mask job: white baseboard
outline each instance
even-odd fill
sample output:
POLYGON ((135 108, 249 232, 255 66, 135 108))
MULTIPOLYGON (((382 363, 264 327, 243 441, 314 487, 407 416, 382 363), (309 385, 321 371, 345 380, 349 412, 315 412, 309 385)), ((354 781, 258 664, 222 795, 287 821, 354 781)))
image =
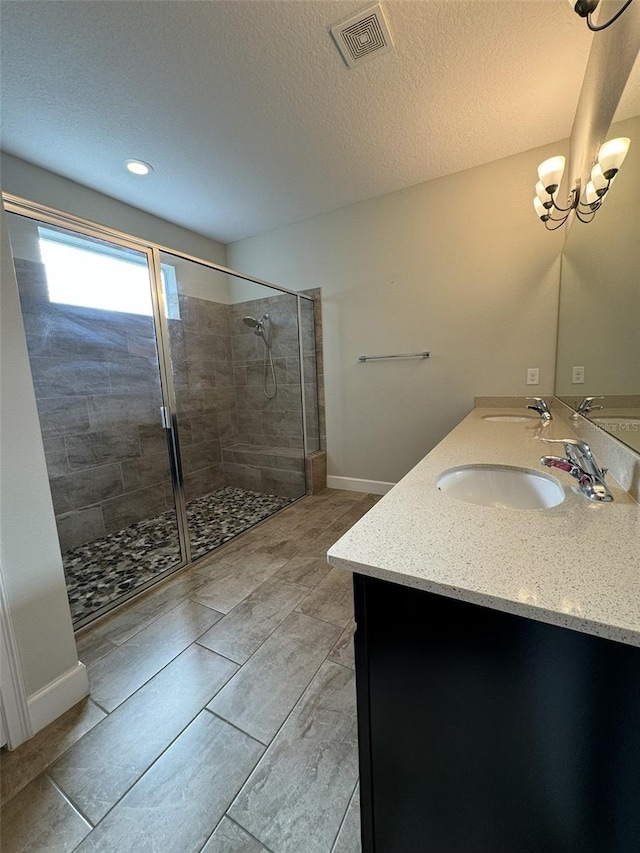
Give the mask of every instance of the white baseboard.
POLYGON ((382 495, 386 494, 395 484, 389 482, 334 476, 329 475, 327 478, 327 487, 330 488, 362 492, 373 494, 382 495))
POLYGON ((89 683, 85 665, 79 661, 75 666, 35 693, 28 697, 28 706, 31 725, 34 734, 44 728, 80 701, 89 694, 89 683))

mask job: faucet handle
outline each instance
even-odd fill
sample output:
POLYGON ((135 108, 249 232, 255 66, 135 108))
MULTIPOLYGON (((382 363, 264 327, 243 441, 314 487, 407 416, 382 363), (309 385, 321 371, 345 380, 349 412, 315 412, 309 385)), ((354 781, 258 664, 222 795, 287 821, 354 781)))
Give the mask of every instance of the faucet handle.
POLYGON ((541 397, 530 397, 528 396, 524 399, 533 401, 533 405, 528 405, 527 408, 536 411, 545 420, 551 420, 551 413, 548 405, 545 399, 541 397))
POLYGON ((606 468, 600 468, 593 455, 590 447, 586 443, 572 438, 558 439, 552 439, 540 438, 542 442, 550 444, 563 444, 565 451, 566 459, 550 456, 543 456, 540 461, 544 466, 559 468, 566 471, 578 480, 582 492, 589 500, 611 502, 613 498, 604 480, 607 470, 606 468))
POLYGON ((576 416, 581 414, 586 415, 590 412, 596 410, 603 409, 603 405, 593 405, 594 400, 604 400, 604 396, 600 395, 598 396, 590 396, 583 398, 581 402, 578 405, 574 414, 576 416))
POLYGON ((550 439, 541 437, 540 441, 544 443, 561 444, 565 447, 566 453, 570 452, 569 448, 576 448, 586 456, 591 458, 593 454, 590 447, 588 444, 577 439, 568 438, 562 439, 550 439))
POLYGON ((607 468, 601 468, 597 462, 589 445, 585 442, 578 440, 569 438, 563 439, 554 439, 540 438, 540 441, 547 443, 558 443, 563 445, 568 459, 575 464, 581 467, 586 466, 588 470, 598 476, 603 478, 608 472, 607 468), (577 450, 579 456, 576 455, 577 450))

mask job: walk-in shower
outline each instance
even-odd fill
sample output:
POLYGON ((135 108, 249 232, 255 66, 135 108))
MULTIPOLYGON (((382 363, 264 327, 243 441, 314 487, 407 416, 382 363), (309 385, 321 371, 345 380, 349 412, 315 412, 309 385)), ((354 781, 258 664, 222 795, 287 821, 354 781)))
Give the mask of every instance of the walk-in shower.
POLYGON ((50 485, 73 618, 78 627, 140 589, 195 560, 305 494, 305 453, 318 448, 313 302, 309 298, 103 228, 82 223, 12 198, 6 198, 7 218, 50 485))
POLYGON ((267 399, 273 399, 277 393, 277 381, 273 361, 271 345, 271 320, 267 312, 258 320, 249 316, 243 318, 243 323, 253 329, 253 333, 263 340, 265 348, 263 370, 263 390, 267 399), (272 384, 269 386, 269 379, 272 384))

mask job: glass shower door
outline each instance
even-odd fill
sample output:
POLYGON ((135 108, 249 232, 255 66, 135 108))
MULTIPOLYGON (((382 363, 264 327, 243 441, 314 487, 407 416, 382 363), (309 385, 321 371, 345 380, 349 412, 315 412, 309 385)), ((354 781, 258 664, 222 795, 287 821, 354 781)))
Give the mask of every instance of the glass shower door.
POLYGON ((11 213, 7 217, 50 485, 73 619, 77 627, 184 561, 173 489, 175 464, 162 418, 165 403, 156 333, 158 310, 150 276, 149 253, 32 218, 11 213))
POLYGON ((161 265, 170 358, 175 396, 175 406, 191 559, 198 558, 305 494, 305 462, 297 301, 296 296, 169 253, 159 253, 157 263, 161 265))

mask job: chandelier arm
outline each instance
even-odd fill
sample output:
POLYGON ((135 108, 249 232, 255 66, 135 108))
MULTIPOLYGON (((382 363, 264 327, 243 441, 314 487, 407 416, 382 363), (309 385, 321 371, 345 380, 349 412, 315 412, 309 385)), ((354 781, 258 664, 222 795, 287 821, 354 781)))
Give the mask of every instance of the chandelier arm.
POLYGON ((550 196, 553 204, 553 208, 557 211, 563 213, 568 213, 572 210, 576 208, 579 201, 578 190, 575 188, 571 190, 571 202, 568 208, 564 208, 559 206, 554 199, 553 195, 550 196))
POLYGON ((628 0, 609 21, 601 25, 596 25, 592 24, 592 13, 589 13, 586 18, 588 27, 591 31, 596 32, 604 30, 616 21, 631 3, 633 0, 628 0))
POLYGON ((576 212, 580 211, 579 212, 584 215, 594 214, 600 209, 602 205, 602 201, 598 200, 592 204, 586 204, 580 203, 576 209, 576 212))
POLYGON ((576 209, 576 215, 580 222, 585 223, 583 224, 588 224, 593 221, 596 211, 592 211, 590 216, 588 216, 583 212, 576 209))
POLYGON ((553 205, 553 209, 558 212, 565 213, 569 213, 573 208, 574 210, 575 205, 572 205, 566 208, 563 208, 557 205, 554 200, 553 205))
POLYGON ((550 219, 544 222, 545 228, 549 231, 553 231, 557 230, 563 226, 568 218, 568 215, 561 219, 560 220, 550 219), (550 227, 548 224, 549 221, 556 222, 560 223, 554 227, 550 227))

